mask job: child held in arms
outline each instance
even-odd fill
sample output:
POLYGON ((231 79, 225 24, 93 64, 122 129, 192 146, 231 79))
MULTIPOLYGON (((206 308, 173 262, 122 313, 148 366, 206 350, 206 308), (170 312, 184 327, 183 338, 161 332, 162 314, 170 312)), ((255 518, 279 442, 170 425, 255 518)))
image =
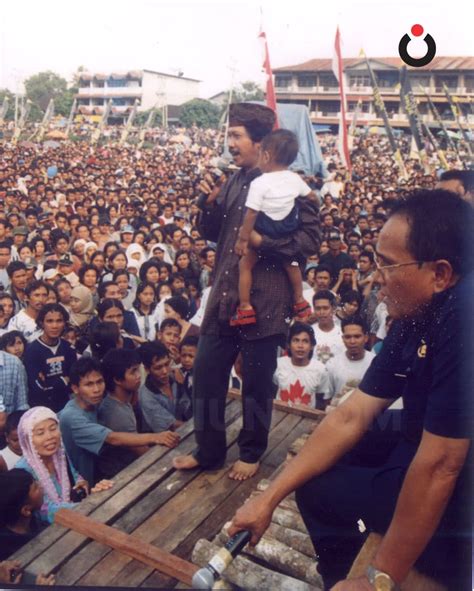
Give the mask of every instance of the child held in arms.
MULTIPOLYGON (((295 201, 297 197, 302 196, 318 199, 309 186, 295 173, 287 170, 298 154, 298 142, 295 134, 288 130, 280 129, 270 133, 262 140, 259 167, 263 173, 251 183, 246 203, 247 209, 234 250, 241 258, 239 264, 239 307, 230 322, 231 326, 256 324, 256 313, 250 302, 250 295, 252 284, 252 271, 258 260, 257 250, 262 244, 262 234, 274 239, 286 237, 296 231, 299 225, 299 212, 295 201)), ((311 308, 303 297, 302 276, 298 261, 283 259, 283 265, 288 275, 293 290, 294 306, 293 310, 296 317, 303 320, 310 314, 311 308)))

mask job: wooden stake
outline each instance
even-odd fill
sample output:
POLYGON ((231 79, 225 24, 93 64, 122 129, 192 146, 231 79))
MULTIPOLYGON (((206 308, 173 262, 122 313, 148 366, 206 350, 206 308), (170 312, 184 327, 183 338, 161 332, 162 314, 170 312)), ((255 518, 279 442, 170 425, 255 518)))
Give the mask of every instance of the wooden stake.
POLYGON ((68 509, 60 509, 55 516, 55 523, 63 526, 106 545, 147 565, 188 585, 192 587, 192 577, 199 568, 191 563, 131 536, 114 528, 98 522, 75 511, 68 509))

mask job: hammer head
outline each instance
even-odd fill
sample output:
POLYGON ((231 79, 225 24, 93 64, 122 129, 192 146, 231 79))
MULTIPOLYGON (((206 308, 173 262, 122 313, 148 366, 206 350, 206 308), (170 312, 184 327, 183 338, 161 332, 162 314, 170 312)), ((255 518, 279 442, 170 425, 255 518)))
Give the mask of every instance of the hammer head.
POLYGON ((215 576, 212 572, 208 567, 204 567, 195 572, 193 576, 192 581, 193 588, 200 589, 211 590, 216 580, 215 576))

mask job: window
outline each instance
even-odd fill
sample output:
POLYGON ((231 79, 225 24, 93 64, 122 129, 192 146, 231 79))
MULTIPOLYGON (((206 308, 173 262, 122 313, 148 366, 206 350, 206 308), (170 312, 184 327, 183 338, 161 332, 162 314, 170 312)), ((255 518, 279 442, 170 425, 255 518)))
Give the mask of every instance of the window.
POLYGON ((409 74, 409 80, 411 84, 411 86, 414 92, 418 92, 420 87, 424 89, 428 89, 430 85, 430 77, 425 75, 426 76, 420 75, 413 75, 409 74))
POLYGON ((350 88, 351 87, 365 87, 370 86, 370 79, 368 75, 351 75, 349 81, 350 88))
POLYGON ((330 74, 321 74, 320 77, 320 86, 322 86, 324 90, 330 89, 334 89, 338 88, 338 84, 337 80, 334 75, 330 74))
POLYGON ((443 92, 443 84, 449 89, 456 89, 458 84, 458 76, 454 75, 449 76, 448 74, 444 76, 436 76, 435 80, 436 92, 443 92))
POLYGON ((284 76, 276 75, 275 78, 275 86, 281 88, 288 88, 291 84, 291 80, 292 82, 291 76, 284 76))
POLYGON ((124 98, 113 98, 112 101, 112 105, 117 106, 125 106, 126 104, 126 99, 124 98))
POLYGON ((297 77, 297 81, 298 87, 313 87, 317 85, 317 80, 316 75, 302 75, 297 77))
POLYGON ((124 87, 127 85, 127 81, 124 79, 115 79, 109 78, 107 82, 108 87, 124 87))
POLYGON ((132 87, 134 88, 141 87, 141 80, 129 80, 126 84, 127 87, 132 87))

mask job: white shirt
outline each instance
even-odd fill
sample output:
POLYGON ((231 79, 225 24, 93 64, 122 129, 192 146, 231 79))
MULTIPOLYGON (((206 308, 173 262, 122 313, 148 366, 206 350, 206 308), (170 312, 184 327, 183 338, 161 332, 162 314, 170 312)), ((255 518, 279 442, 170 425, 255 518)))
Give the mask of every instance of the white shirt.
POLYGON ((273 220, 277 221, 282 220, 290 213, 294 206, 295 200, 298 196, 306 196, 311 192, 311 188, 295 173, 288 170, 283 170, 264 174, 252 181, 249 190, 246 202, 246 206, 254 210, 263 212, 273 220))
POLYGON ((365 351, 363 359, 357 360, 351 360, 347 357, 346 352, 337 355, 327 362, 326 367, 329 376, 330 390, 328 398, 339 395, 345 388, 354 388, 358 386, 375 356, 374 352, 365 351))
POLYGON ((43 331, 38 327, 35 320, 25 313, 27 312, 22 309, 17 314, 13 316, 9 322, 8 327, 8 331, 16 330, 21 332, 29 343, 33 342, 37 338, 41 335, 43 331))
POLYGON ((329 379, 325 366, 314 358, 310 362, 307 366, 299 366, 293 365, 290 357, 280 357, 277 361, 277 368, 273 377, 273 381, 278 387, 277 399, 281 400, 285 402, 304 405, 314 408, 316 407, 316 393, 324 393, 325 397, 329 394, 329 379))
POLYGON ((345 352, 345 347, 342 338, 342 333, 340 328, 336 323, 332 330, 328 332, 322 331, 316 322, 312 327, 314 331, 316 340, 316 345, 313 356, 314 357, 323 363, 327 363, 329 360, 337 355, 345 352))

